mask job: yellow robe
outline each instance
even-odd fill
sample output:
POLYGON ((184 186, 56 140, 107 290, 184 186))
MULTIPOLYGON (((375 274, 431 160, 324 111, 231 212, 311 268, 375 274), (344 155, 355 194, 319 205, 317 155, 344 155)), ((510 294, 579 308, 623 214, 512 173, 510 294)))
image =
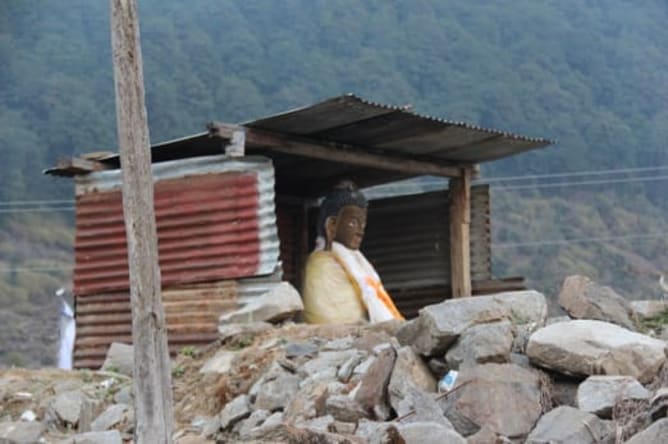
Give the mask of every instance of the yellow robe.
POLYGON ((302 291, 304 303, 304 320, 309 323, 319 324, 332 323, 359 323, 368 321, 367 312, 359 293, 356 283, 350 279, 347 273, 331 251, 321 251, 312 252, 306 263, 304 283, 302 291))

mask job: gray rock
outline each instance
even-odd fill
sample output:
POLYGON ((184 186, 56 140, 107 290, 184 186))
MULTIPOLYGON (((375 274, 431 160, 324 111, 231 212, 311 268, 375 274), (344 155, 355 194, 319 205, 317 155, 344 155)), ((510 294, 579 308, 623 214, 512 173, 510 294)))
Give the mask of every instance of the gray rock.
POLYGON ((42 435, 46 430, 46 426, 44 423, 35 421, 29 422, 10 422, 0 422, 0 443, 5 444, 30 444, 37 443, 42 435))
POLYGON ((244 322, 256 322, 260 321, 269 322, 276 322, 291 318, 299 312, 303 311, 303 305, 301 297, 295 288, 289 282, 282 282, 263 295, 240 309, 230 313, 224 314, 220 317, 219 325, 244 322))
POLYGON ((111 431, 95 432, 89 432, 73 436, 74 444, 122 444, 123 441, 120 432, 116 430, 109 430, 111 431))
POLYGON ((627 399, 640 400, 648 400, 650 396, 650 392, 641 385, 635 378, 627 376, 591 376, 579 385, 577 392, 577 406, 580 410, 594 414, 602 418, 610 418, 612 414, 612 410, 615 404, 619 401, 627 399))
POLYGON ((332 431, 335 421, 334 417, 330 415, 326 415, 315 418, 298 422, 295 424, 297 427, 310 429, 311 430, 322 432, 327 432, 332 431))
POLYGON ((354 370, 361 362, 366 356, 360 353, 353 356, 343 363, 339 368, 337 372, 337 379, 342 382, 348 382, 352 375, 354 370))
POLYGON ((230 372, 234 364, 235 359, 238 357, 240 352, 227 350, 219 350, 213 357, 207 360, 200 370, 200 373, 212 373, 225 374, 230 372))
POLYGON ((248 340, 253 338, 258 334, 273 328, 272 324, 260 321, 258 322, 248 322, 234 323, 220 324, 218 327, 221 342, 226 342, 232 339, 241 339, 248 340))
POLYGON ((353 371, 353 375, 356 376, 362 375, 366 374, 373 363, 376 359, 376 357, 374 356, 370 356, 365 359, 358 365, 357 365, 353 371))
POLYGON ((128 410, 128 406, 124 404, 115 404, 110 406, 91 423, 91 431, 106 431, 122 421, 124 417, 124 413, 128 410))
POLYGON ((530 368, 530 361, 528 357, 526 355, 518 353, 511 353, 510 356, 510 363, 512 363, 520 366, 526 368, 530 368))
POLYGON ((311 358, 316 356, 318 353, 318 345, 308 342, 302 343, 289 343, 285 345, 284 350, 286 358, 291 359, 302 357, 307 357, 311 358))
POLYGON ((451 428, 437 422, 412 422, 414 423, 402 424, 397 426, 400 435, 406 444, 467 444, 467 440, 451 428))
POLYGON ((513 326, 508 320, 499 322, 476 325, 464 331, 460 336, 455 344, 448 351, 445 356, 446 361, 451 369, 459 369, 460 366, 465 365, 470 366, 483 363, 490 362, 502 363, 509 362, 511 350, 513 343, 513 326))
POLYGON ((574 275, 566 278, 559 294, 559 303, 573 319, 590 319, 611 322, 629 329, 634 329, 634 323, 632 319, 633 311, 628 301, 609 287, 602 286, 584 276, 574 275))
POLYGON ((525 290, 521 291, 515 291, 505 292, 484 296, 476 296, 476 298, 485 297, 490 298, 511 312, 511 319, 515 325, 534 324, 541 326, 545 324, 548 313, 548 307, 546 297, 541 293, 534 290, 525 290))
POLYGON ((484 424, 495 433, 513 439, 520 439, 528 434, 542 413, 540 382, 536 373, 513 364, 497 364, 489 363, 461 370, 454 391, 444 401, 442 405, 446 415, 460 434, 467 436, 476 433, 484 424))
POLYGON ((81 391, 71 391, 69 392, 65 392, 58 395, 52 401, 51 407, 59 420, 63 423, 75 426, 78 424, 82 405, 86 397, 81 391))
POLYGON ((114 402, 118 404, 126 404, 131 405, 133 402, 133 390, 132 385, 128 384, 117 391, 114 395, 114 402))
POLYGON ((387 404, 387 389, 394 366, 396 357, 395 349, 389 348, 382 351, 375 360, 361 380, 358 387, 355 391, 354 398, 365 411, 373 414, 375 418, 384 420, 388 418, 390 413, 387 404))
POLYGON ((666 360, 666 342, 643 335, 606 322, 591 320, 575 320, 550 325, 535 332, 530 338, 527 348, 527 353, 532 363, 544 367, 569 375, 582 376, 597 374, 633 376, 643 383, 649 382, 657 373, 666 360))
POLYGON ((610 422, 604 421, 592 414, 567 406, 562 406, 554 409, 543 416, 538 422, 535 428, 528 436, 525 444, 612 444, 614 440, 614 427, 610 422))
POLYGON ((420 353, 425 356, 434 356, 443 355, 448 348, 452 345, 463 331, 475 325, 507 319, 511 319, 511 313, 509 309, 501 305, 494 297, 486 296, 452 299, 441 303, 424 307, 420 310, 418 319, 407 323, 397 332, 397 338, 402 345, 411 345, 420 353))
POLYGON ((294 395, 285 408, 285 419, 289 422, 294 422, 298 420, 304 420, 314 418, 323 415, 325 410, 325 400, 329 394, 328 383, 323 381, 312 381, 299 388, 298 392, 294 395))
POLYGON ((333 430, 337 433, 347 435, 354 435, 356 431, 357 427, 356 423, 338 421, 334 421, 332 425, 333 430))
POLYGON ((647 319, 656 317, 660 315, 664 312, 668 310, 668 301, 658 300, 637 300, 635 301, 630 301, 629 303, 632 310, 636 317, 640 319, 647 319))
POLYGON ((355 434, 355 436, 360 438, 369 444, 377 444, 400 443, 403 439, 399 434, 397 426, 394 422, 377 422, 363 419, 359 421, 355 434))
POLYGON ((325 370, 333 370, 333 374, 335 378, 340 366, 353 357, 359 355, 358 350, 346 350, 344 351, 321 351, 316 358, 310 360, 303 364, 299 369, 299 373, 305 377, 312 376, 325 370))
POLYGON ((562 322, 567 322, 572 320, 571 317, 567 316, 554 316, 556 317, 552 317, 548 318, 545 325, 549 325, 562 322))
POLYGON ((403 420, 404 423, 413 422, 437 422, 452 428, 450 423, 443 415, 435 399, 436 381, 426 365, 418 355, 409 347, 402 347, 397 353, 397 357, 388 386, 389 401, 398 416, 402 417, 410 413, 415 412, 407 419, 403 420))
POLYGON ((284 370, 276 363, 266 374, 257 381, 251 389, 251 396, 255 396, 254 409, 264 409, 273 412, 277 410, 282 410, 299 389, 300 377, 284 370))
POLYGON ((249 416, 252 412, 250 405, 249 396, 245 394, 242 394, 226 404, 220 414, 220 418, 221 428, 224 430, 228 429, 240 420, 249 416))
POLYGON ((483 426, 478 432, 471 436, 467 437, 467 444, 512 444, 512 441, 507 438, 497 434, 487 427, 483 426))
POLYGON ((334 395, 327 398, 325 402, 325 409, 326 413, 334 417, 336 420, 346 422, 356 422, 363 418, 368 418, 369 414, 355 399, 347 395, 334 395))
POLYGON ((657 421, 652 424, 646 429, 630 438, 625 444, 664 444, 668 435, 668 417, 657 421))
POLYGON ((131 377, 133 375, 134 361, 134 357, 133 346, 131 345, 120 343, 112 343, 107 353, 106 358, 102 366, 102 370, 109 371, 114 371, 131 377))
POLYGON ((245 440, 249 438, 251 430, 252 430, 262 425, 269 416, 271 415, 269 411, 260 409, 253 411, 247 419, 243 420, 238 423, 238 433, 240 437, 245 440))
POLYGON ((650 408, 651 418, 654 420, 664 417, 668 416, 668 387, 661 387, 655 392, 650 401, 650 408))
POLYGON ((336 338, 325 343, 321 348, 322 351, 344 351, 348 350, 352 348, 355 340, 352 336, 346 336, 342 337, 336 338))

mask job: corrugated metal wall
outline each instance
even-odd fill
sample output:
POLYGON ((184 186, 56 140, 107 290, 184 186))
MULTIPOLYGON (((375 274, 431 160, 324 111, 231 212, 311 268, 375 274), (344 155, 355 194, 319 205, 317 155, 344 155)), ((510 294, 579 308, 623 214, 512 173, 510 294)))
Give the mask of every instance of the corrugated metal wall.
MULTIPOLYGON (((216 339, 218 318, 223 312, 237 307, 238 279, 266 275, 281 276, 278 267, 279 247, 274 204, 274 183, 273 166, 269 159, 249 157, 242 160, 230 160, 221 155, 166 162, 153 165, 156 222, 163 294, 168 326, 170 351, 174 352, 186 345, 206 343, 216 339)), ((75 178, 77 195, 74 288, 76 305, 77 335, 75 346, 75 367, 98 367, 102 362, 108 347, 113 341, 131 343, 131 322, 126 239, 122 209, 121 172, 113 169, 75 178)))
MULTIPOLYGON (((202 345, 213 341, 218 338, 217 328, 220 315, 237 308, 237 284, 233 281, 226 281, 163 289, 162 296, 168 328, 168 338, 170 351, 173 355, 186 345, 202 345)), ((92 295, 76 298, 77 335, 75 344, 74 361, 74 368, 99 368, 104 361, 108 348, 112 342, 132 343, 132 322, 129 293, 125 291, 92 295)))
MULTIPOLYGON (((449 200, 447 190, 429 193, 382 199, 371 201, 369 208, 368 223, 362 250, 378 271, 384 285, 404 315, 411 317, 423 306, 444 300, 450 296, 449 200)), ((491 279, 490 217, 489 206, 489 191, 487 186, 476 186, 471 189, 471 267, 472 281, 491 279)))

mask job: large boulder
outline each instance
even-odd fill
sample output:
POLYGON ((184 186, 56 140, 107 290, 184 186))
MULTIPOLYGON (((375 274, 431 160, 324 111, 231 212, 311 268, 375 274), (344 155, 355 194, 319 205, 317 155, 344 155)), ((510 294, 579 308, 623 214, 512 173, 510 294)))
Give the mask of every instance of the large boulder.
POLYGON ((240 309, 230 313, 223 314, 220 318, 220 324, 219 331, 224 324, 247 322, 275 322, 291 318, 303 310, 303 305, 301 297, 295 288, 289 282, 282 282, 255 300, 249 303, 240 309))
MULTIPOLYGON (((422 360, 410 347, 404 346, 398 350, 395 364, 390 379, 388 386, 389 402, 397 414, 401 416, 420 407, 425 406, 433 396, 436 390, 436 381, 426 364, 422 360)), ((438 417, 443 417, 434 401, 433 407, 438 417)))
POLYGON ((396 353, 392 347, 388 347, 379 353, 376 360, 372 363, 367 372, 363 375, 354 395, 355 400, 369 413, 373 412, 373 416, 378 419, 387 419, 389 416, 389 409, 387 408, 388 398, 387 400, 388 385, 393 371, 396 358, 396 353))
POLYGON ((614 426, 611 422, 605 421, 590 413, 584 412, 570 406, 562 406, 554 409, 543 416, 528 437, 525 444, 610 444, 614 443, 614 426))
POLYGON ((445 356, 446 361, 450 369, 457 369, 461 366, 469 366, 489 362, 504 363, 510 361, 510 355, 513 342, 513 325, 508 321, 503 321, 486 324, 476 325, 464 331, 455 344, 448 351, 445 356))
POLYGON ((548 306, 545 296, 540 292, 533 290, 525 290, 523 291, 515 291, 505 292, 484 296, 476 296, 476 298, 489 298, 510 311, 513 323, 517 325, 530 324, 535 324, 541 326, 545 324, 548 314, 548 306))
POLYGON ((540 380, 537 373, 513 364, 499 364, 491 363, 464 369, 460 372, 455 389, 443 402, 443 408, 447 416, 459 433, 466 436, 474 434, 483 426, 487 426, 493 433, 515 439, 520 439, 529 433, 542 413, 540 380))
POLYGON ((559 303, 568 313, 572 318, 600 320, 614 323, 630 329, 634 329, 634 323, 632 319, 633 311, 629 302, 609 287, 602 286, 584 276, 574 275, 566 278, 559 295, 559 303))
POLYGON ((46 425, 42 422, 26 422, 20 421, 14 422, 8 421, 10 422, 0 422, 0 443, 6 443, 11 444, 18 443, 22 444, 27 443, 36 443, 41 442, 40 440, 42 435, 47 429, 46 425))
POLYGON ((574 320, 567 322, 556 323, 540 329, 531 336, 527 348, 527 353, 532 363, 569 375, 586 376, 597 374, 633 376, 643 383, 649 382, 657 373, 666 360, 666 342, 633 332, 613 324, 592 320, 574 320))
POLYGON ((418 318, 409 322, 397 332, 397 338, 402 345, 411 345, 420 353, 425 356, 442 356, 445 352, 465 330, 475 325, 503 320, 511 318, 511 313, 509 309, 501 305, 491 297, 472 297, 468 298, 453 299, 437 304, 424 307, 420 310, 418 318))
POLYGON ((650 392, 641 385, 635 378, 628 376, 591 376, 579 385, 577 392, 577 406, 580 410, 592 413, 603 418, 610 418, 612 414, 612 410, 616 403, 620 401, 629 399, 638 400, 648 400, 650 396, 650 392))

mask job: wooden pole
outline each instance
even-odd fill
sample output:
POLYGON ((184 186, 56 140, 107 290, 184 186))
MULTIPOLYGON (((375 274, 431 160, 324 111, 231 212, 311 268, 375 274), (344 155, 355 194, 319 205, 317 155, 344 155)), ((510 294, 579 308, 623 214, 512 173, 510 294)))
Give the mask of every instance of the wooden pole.
POLYGON ((135 403, 135 444, 171 443, 174 425, 170 365, 165 317, 161 296, 160 271, 158 265, 157 234, 154 210, 153 183, 151 168, 150 146, 145 98, 136 0, 110 0, 111 12, 111 33, 116 99, 118 141, 123 178, 123 203, 128 249, 134 354, 134 366, 133 383, 135 403))
POLYGON ((451 179, 449 195, 450 199, 450 253, 452 298, 472 296, 470 265, 470 213, 471 191, 471 168, 463 168, 461 177, 451 179))

